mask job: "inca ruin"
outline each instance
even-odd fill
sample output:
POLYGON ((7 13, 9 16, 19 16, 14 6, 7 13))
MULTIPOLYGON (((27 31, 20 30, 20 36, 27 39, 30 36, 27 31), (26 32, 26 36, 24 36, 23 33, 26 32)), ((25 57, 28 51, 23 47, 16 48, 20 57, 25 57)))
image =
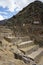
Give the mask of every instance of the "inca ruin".
POLYGON ((4 24, 0 24, 0 65, 43 65, 43 3, 39 1, 35 0, 37 1, 35 1, 31 3, 16 15, 11 18, 7 20, 2 20, 6 22, 4 24))

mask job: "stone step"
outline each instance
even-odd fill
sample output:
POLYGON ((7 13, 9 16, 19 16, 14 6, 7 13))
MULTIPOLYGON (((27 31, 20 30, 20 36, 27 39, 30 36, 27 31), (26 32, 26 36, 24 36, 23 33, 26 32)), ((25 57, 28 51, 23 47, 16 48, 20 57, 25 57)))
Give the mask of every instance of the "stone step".
POLYGON ((19 48, 24 48, 34 45, 34 41, 25 41, 27 42, 23 42, 17 45, 19 48))
POLYGON ((28 55, 28 57, 32 58, 35 62, 39 62, 40 57, 43 55, 43 48, 39 48, 38 50, 28 55))
POLYGON ((35 51, 39 48, 39 45, 32 45, 32 46, 24 48, 19 49, 27 55, 30 54, 35 51))

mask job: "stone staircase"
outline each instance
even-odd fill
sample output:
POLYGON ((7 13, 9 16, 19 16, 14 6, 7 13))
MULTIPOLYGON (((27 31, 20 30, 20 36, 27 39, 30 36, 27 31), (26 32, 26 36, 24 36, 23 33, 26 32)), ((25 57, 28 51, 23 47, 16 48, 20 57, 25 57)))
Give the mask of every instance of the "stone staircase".
POLYGON ((19 59, 20 60, 20 56, 22 58, 22 61, 26 62, 27 65, 29 64, 29 65, 35 65, 36 64, 36 65, 38 64, 38 65, 41 65, 42 64, 43 59, 40 58, 43 57, 43 47, 39 47, 39 45, 34 43, 34 41, 31 40, 30 41, 26 41, 24 42, 25 41, 22 42, 17 44, 16 44, 16 46, 13 46, 12 43, 8 42, 6 39, 4 39, 2 41, 4 49, 6 49, 6 50, 11 50, 12 53, 16 53, 18 58, 17 60, 19 59), (20 54, 19 56, 18 54, 20 54), (8 45, 6 46, 6 45, 8 45), (10 46, 11 46, 11 47, 10 46), (11 49, 12 49, 12 50, 11 49), (28 61, 28 62, 27 62, 28 61))
MULTIPOLYGON (((9 61, 14 61, 14 64, 11 64, 11 65, 14 65, 15 64, 15 65, 43 65, 43 47, 41 47, 37 44, 34 43, 34 40, 30 40, 30 38, 28 37, 27 38, 24 38, 24 37, 23 38, 13 38, 12 36, 10 36, 10 39, 11 37, 14 39, 11 39, 12 42, 9 42, 8 40, 5 39, 5 38, 1 38, 1 36, 0 36, 0 41, 2 41, 2 42, 0 42, 0 57, 2 56, 2 59, 6 60, 7 59, 7 61, 4 61, 4 62, 6 62, 5 64, 0 64, 0 65, 10 65, 9 63, 9 61), (14 53, 18 55, 18 58, 20 57, 22 57, 22 60, 21 59, 17 59, 15 58, 14 53), (7 64, 7 61, 8 61, 8 64, 7 64), (14 43, 16 44, 14 45, 14 43), (15 42, 13 43, 13 42, 15 42), (1 45, 1 44, 3 44, 1 45), (3 46, 1 47, 1 46, 3 46), (3 53, 1 54, 1 53, 3 53), (12 60, 12 59, 14 59, 12 60), (9 60, 9 61, 8 61, 9 60), (25 63, 24 63, 25 62, 25 63)), ((8 34, 9 31, 9 29, 7 30, 8 31, 7 34, 8 34)), ((1 63, 1 60, 0 60, 0 63, 1 63)), ((4 30, 2 29, 3 32, 4 30)), ((9 37, 6 36, 7 38, 9 37)), ((12 62, 10 62, 10 63, 12 63, 12 62)), ((2 62, 3 63, 3 61, 2 62)), ((5 33, 4 33, 5 34, 5 33)), ((1 35, 1 34, 0 34, 1 35)), ((1 59, 1 58, 0 58, 1 59)))
MULTIPOLYGON (((12 54, 11 53, 14 55, 14 53, 17 54, 18 59, 17 60, 14 56, 13 60, 14 58, 14 63, 16 64, 20 61, 22 64, 22 60, 24 65, 26 64, 27 65, 42 65, 43 61, 43 57, 42 59, 43 55, 43 47, 39 47, 39 45, 35 44, 34 41, 30 40, 30 41, 23 42, 16 44, 18 46, 15 46, 11 43, 9 42, 5 39, 3 39, 2 41, 3 45, 2 43, 2 48, 5 50, 4 53, 8 54, 9 58, 10 56, 8 53, 12 54), (13 49, 13 53, 12 50, 11 49, 13 49), (21 60, 20 58, 21 56, 21 60), (15 61, 16 59, 16 63, 15 61)), ((1 54, 1 53, 0 52, 0 54, 1 54)), ((6 55, 5 54, 5 56, 6 56, 6 55)), ((8 59, 8 58, 7 57, 7 59, 8 59)), ((11 57, 11 59, 12 59, 12 58, 11 57)))
POLYGON ((24 53, 24 56, 25 54, 27 58, 31 58, 32 60, 31 62, 30 60, 30 65, 37 65, 37 64, 41 65, 41 60, 40 59, 43 55, 43 48, 39 47, 39 45, 35 44, 34 45, 34 41, 25 41, 27 42, 23 42, 19 44, 18 45, 19 50, 23 53, 24 53))

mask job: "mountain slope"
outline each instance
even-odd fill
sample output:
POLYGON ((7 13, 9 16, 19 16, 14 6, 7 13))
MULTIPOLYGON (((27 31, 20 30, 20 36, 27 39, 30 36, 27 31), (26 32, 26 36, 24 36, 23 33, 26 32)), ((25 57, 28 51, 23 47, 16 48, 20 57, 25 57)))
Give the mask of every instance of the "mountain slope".
POLYGON ((5 25, 6 25, 14 31, 15 36, 21 36, 19 37, 24 36, 30 36, 32 40, 33 39, 34 39, 38 41, 39 43, 39 41, 43 41, 43 3, 39 1, 35 0, 37 1, 35 1, 31 3, 25 8, 15 16, 14 15, 11 19, 7 20, 5 25))
POLYGON ((39 1, 35 1, 30 4, 20 12, 15 16, 14 15, 11 19, 7 20, 9 21, 8 24, 9 22, 14 23, 10 21, 15 21, 14 24, 17 20, 19 23, 25 22, 28 23, 26 22, 30 23, 29 22, 31 23, 33 21, 41 21, 43 24, 42 20, 43 22, 43 17, 42 19, 43 15, 43 3, 39 1), (22 22, 19 22, 20 21, 22 22))

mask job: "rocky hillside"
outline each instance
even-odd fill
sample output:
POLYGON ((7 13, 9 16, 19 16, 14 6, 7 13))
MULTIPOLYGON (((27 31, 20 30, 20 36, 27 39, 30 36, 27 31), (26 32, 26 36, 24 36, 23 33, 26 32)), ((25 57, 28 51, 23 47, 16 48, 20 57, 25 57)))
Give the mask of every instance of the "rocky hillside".
POLYGON ((7 22, 3 25, 0 25, 0 65, 43 65, 43 3, 39 1, 35 1, 30 4, 15 16, 14 15, 11 19, 3 21, 1 22, 7 22))
POLYGON ((11 19, 7 20, 5 25, 9 26, 7 27, 10 28, 14 31, 15 36, 30 36, 32 40, 32 38, 34 38, 38 40, 43 41, 43 2, 37 1, 35 1, 31 3, 25 8, 15 16, 14 15, 11 19))
POLYGON ((18 24, 22 24, 22 23, 33 23, 34 21, 40 21, 41 23, 43 23, 43 3, 39 1, 35 1, 31 3, 25 8, 15 16, 13 16, 11 19, 8 20, 7 22, 10 26, 11 24, 13 25, 13 24, 18 23, 18 24), (9 23, 10 23, 10 24, 9 23))

